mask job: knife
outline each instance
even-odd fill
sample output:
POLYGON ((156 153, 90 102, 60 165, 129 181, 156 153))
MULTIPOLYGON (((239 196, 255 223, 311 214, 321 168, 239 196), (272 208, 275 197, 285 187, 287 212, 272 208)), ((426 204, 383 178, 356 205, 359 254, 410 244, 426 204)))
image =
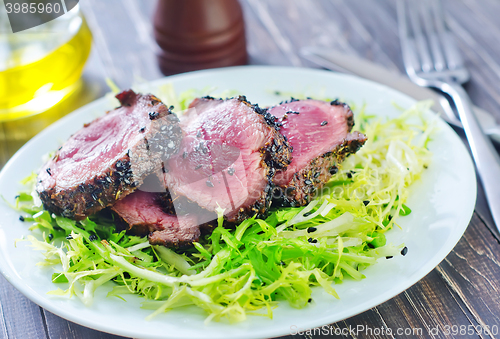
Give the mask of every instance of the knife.
MULTIPOLYGON (((325 68, 335 71, 359 76, 393 88, 412 97, 417 100, 433 99, 434 103, 432 109, 436 112, 440 113, 441 117, 451 125, 462 128, 460 121, 455 115, 447 99, 442 95, 430 89, 421 87, 413 83, 404 75, 398 72, 392 71, 369 61, 356 56, 343 54, 328 48, 320 47, 306 47, 301 49, 301 55, 305 58, 325 68)), ((496 141, 500 143, 500 128, 491 114, 474 105, 474 110, 481 125, 486 134, 496 141)))

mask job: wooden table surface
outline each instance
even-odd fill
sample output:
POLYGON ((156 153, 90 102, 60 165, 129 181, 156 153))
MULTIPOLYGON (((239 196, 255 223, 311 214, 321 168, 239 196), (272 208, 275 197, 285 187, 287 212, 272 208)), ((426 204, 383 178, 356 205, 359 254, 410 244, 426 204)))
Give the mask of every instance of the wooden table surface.
MULTIPOLYGON (((418 283, 396 297, 366 312, 332 325, 341 329, 356 328, 361 325, 372 329, 391 328, 393 335, 377 335, 367 330, 358 333, 358 338, 400 338, 497 337, 500 330, 500 239, 487 208, 482 190, 479 186, 477 206, 468 229, 458 244, 442 263, 418 283), (475 332, 470 324, 480 331, 475 332), (398 329, 404 332, 397 336, 398 329), (453 329, 459 333, 453 336, 453 329)), ((247 43, 251 64, 268 65, 286 65, 300 67, 318 67, 300 57, 299 50, 305 46, 327 46, 348 54, 365 58, 392 70, 403 71, 397 29, 396 0, 242 0, 247 31, 247 43)), ((93 50, 84 73, 86 84, 98 98, 108 90, 103 79, 108 77, 114 80, 120 88, 126 88, 133 84, 162 77, 156 62, 157 47, 152 36, 151 19, 155 4, 153 0, 82 0, 81 4, 94 36, 93 50)), ((466 88, 475 104, 490 112, 500 121, 500 2, 496 0, 445 0, 449 26, 455 34, 471 74, 471 79, 466 88)), ((0 276, 0 338, 111 338, 115 336, 83 327, 60 318, 32 303, 0 276)), ((312 338, 305 334, 285 338, 299 337, 312 338)), ((356 336, 351 332, 347 338, 356 336)))

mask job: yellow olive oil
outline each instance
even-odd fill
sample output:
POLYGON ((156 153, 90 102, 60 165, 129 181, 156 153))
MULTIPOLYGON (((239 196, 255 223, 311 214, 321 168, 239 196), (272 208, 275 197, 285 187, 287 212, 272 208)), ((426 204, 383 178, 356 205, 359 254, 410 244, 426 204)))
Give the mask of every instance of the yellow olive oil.
POLYGON ((53 31, 45 30, 31 34, 16 33, 12 34, 0 34, 0 43, 3 53, 0 57, 0 167, 24 143, 44 128, 74 109, 83 88, 81 77, 82 71, 90 52, 92 38, 90 30, 81 15, 77 15, 65 29, 58 29, 53 31))
MULTIPOLYGON (((59 103, 73 92, 81 75, 83 67, 89 55, 91 43, 91 32, 82 19, 80 28, 73 37, 37 61, 25 64, 13 63, 18 65, 5 69, 0 69, 0 121, 8 121, 43 112, 59 103)), ((51 39, 51 33, 39 34, 39 39, 51 39)), ((13 59, 17 55, 13 53, 13 59)))

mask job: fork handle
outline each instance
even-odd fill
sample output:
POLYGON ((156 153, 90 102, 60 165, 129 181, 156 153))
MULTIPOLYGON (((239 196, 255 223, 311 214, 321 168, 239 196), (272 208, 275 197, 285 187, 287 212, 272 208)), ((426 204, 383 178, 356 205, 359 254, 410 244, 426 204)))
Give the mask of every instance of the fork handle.
POLYGON ((498 230, 500 231, 500 158, 490 139, 484 134, 472 109, 472 104, 468 95, 462 86, 457 83, 454 82, 450 83, 442 83, 440 89, 451 96, 454 101, 468 141, 476 164, 478 173, 481 179, 490 210, 498 230))

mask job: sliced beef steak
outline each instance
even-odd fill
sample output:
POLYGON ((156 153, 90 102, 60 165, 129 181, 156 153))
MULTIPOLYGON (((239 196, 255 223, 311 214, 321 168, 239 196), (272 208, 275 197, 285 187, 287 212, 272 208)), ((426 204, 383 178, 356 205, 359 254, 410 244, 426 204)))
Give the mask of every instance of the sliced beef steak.
POLYGON ((192 244, 193 241, 197 241, 200 235, 197 214, 178 216, 164 212, 160 202, 158 193, 151 193, 138 190, 123 199, 115 203, 111 208, 120 218, 126 225, 131 232, 142 236, 147 234, 151 244, 173 247, 180 247, 192 244))
POLYGON ((348 105, 337 101, 327 102, 310 99, 306 100, 292 100, 271 108, 269 112, 278 118, 282 125, 281 131, 288 139, 293 148, 292 161, 285 171, 279 171, 274 178, 274 183, 277 188, 273 193, 276 205, 280 206, 301 206, 306 204, 317 194, 317 190, 323 186, 337 170, 337 165, 348 155, 356 152, 366 142, 366 136, 358 132, 349 133, 354 125, 353 114, 348 105))
POLYGON ((121 106, 88 124, 71 136, 50 161, 43 166, 39 174, 36 189, 46 209, 54 213, 79 220, 111 205, 136 189, 142 182, 145 176, 161 168, 161 163, 178 151, 183 132, 178 123, 178 118, 158 99, 152 95, 141 95, 129 90, 117 95, 121 106))
POLYGON ((276 171, 288 167, 291 150, 289 144, 279 131, 280 127, 267 111, 249 103, 244 96, 225 100, 206 97, 194 100, 181 124, 185 133, 179 152, 167 162, 163 176, 164 186, 168 188, 174 202, 178 199, 188 199, 210 212, 214 212, 219 207, 225 210, 226 221, 237 222, 255 215, 259 217, 265 215, 271 201, 272 179, 276 171))

